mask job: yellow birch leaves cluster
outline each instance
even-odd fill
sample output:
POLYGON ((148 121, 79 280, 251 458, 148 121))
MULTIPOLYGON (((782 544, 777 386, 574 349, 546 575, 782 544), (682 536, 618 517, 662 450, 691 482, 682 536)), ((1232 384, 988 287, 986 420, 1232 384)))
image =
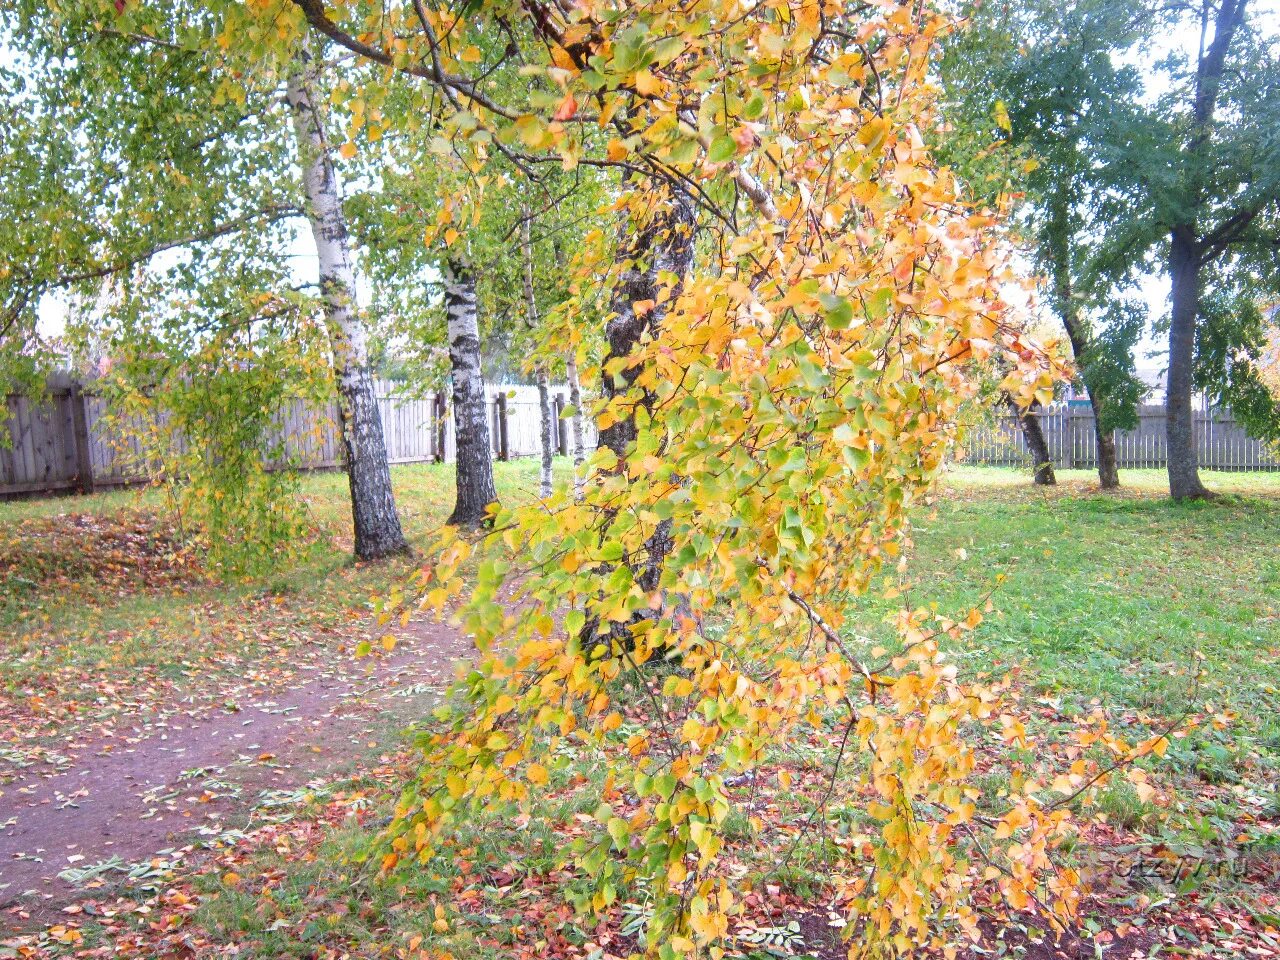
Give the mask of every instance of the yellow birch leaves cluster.
POLYGON ((575 752, 603 757, 609 783, 589 839, 573 847, 574 868, 593 891, 578 906, 603 912, 640 888, 651 905, 645 948, 661 957, 719 955, 738 906, 723 830, 744 778, 809 779, 858 802, 867 831, 825 879, 848 920, 852 950, 946 948, 977 934, 977 904, 1071 914, 1076 878, 1053 863, 1053 847, 1072 830, 1066 809, 1028 787, 998 816, 977 815, 977 742, 1005 738, 1012 722, 997 691, 963 681, 941 651, 981 621, 976 610, 954 622, 904 611, 896 657, 866 649, 845 617, 849 602, 909 558, 909 516, 928 497, 957 436, 959 413, 991 382, 1024 401, 1047 400, 1064 367, 1053 345, 1031 343, 1005 297, 1016 286, 994 217, 965 203, 962 185, 931 156, 939 126, 929 62, 948 21, 924 2, 812 0, 576 0, 364 7, 311 0, 295 5, 373 50, 386 74, 417 77, 441 116, 424 163, 457 158, 473 178, 443 203, 433 242, 455 243, 493 163, 515 178, 549 160, 608 178, 609 205, 575 262, 574 298, 556 311, 574 343, 599 344, 609 289, 659 255, 678 195, 698 209, 691 271, 654 277, 652 294, 628 305, 648 326, 633 352, 603 364, 594 384, 620 388, 592 411, 598 428, 633 422, 636 438, 623 453, 596 451, 581 500, 568 488, 532 505, 497 510, 491 530, 476 540, 445 530, 418 582, 423 605, 444 611, 475 637, 483 656, 458 684, 390 829, 387 870, 431 863, 458 822, 520 804, 554 784, 575 752), (529 93, 521 102, 499 78, 476 81, 504 35, 537 38, 517 69, 529 93), (800 772, 777 767, 782 750, 801 739, 825 744, 821 761, 800 772))

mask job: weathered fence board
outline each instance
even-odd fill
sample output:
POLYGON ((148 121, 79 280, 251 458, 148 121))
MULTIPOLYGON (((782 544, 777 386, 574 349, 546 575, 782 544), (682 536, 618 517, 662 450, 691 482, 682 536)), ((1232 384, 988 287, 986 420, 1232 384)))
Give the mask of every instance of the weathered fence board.
MULTIPOLYGON (((1 409, 0 434, 10 441, 0 445, 0 497, 110 487, 139 482, 153 476, 160 465, 143 463, 145 445, 137 437, 146 426, 137 417, 113 428, 105 399, 85 391, 68 376, 53 377, 45 400, 10 394, 1 409)), ((454 434, 451 415, 439 422, 437 394, 411 395, 396 383, 381 381, 375 384, 389 460, 397 464, 454 459, 454 434)), ((343 462, 335 403, 318 410, 296 400, 277 415, 278 429, 271 441, 283 450, 281 462, 305 469, 336 468, 343 462)), ((1197 411, 1195 433, 1201 466, 1210 470, 1280 470, 1280 452, 1252 438, 1223 410, 1197 411)), ((512 458, 540 455, 541 447, 539 396, 536 387, 496 385, 486 389, 494 456, 502 455, 498 394, 505 394, 507 453, 512 458)), ((1037 412, 1056 467, 1096 468, 1092 410, 1078 405, 1056 404, 1037 412)), ((962 446, 962 458, 971 463, 1010 465, 1027 463, 1026 443, 1013 417, 1004 416, 969 428, 962 446)), ((1163 468, 1167 463, 1163 406, 1142 406, 1136 428, 1115 433, 1120 468, 1163 468)), ((553 445, 561 453, 572 449, 568 421, 554 420, 553 445)), ((552 398, 562 410, 568 393, 563 387, 552 389, 552 398)), ((593 424, 587 419, 586 442, 589 449, 597 443, 593 424)))
MULTIPOLYGON (((145 463, 146 444, 139 437, 147 427, 138 416, 116 423, 109 413, 107 401, 64 374, 50 379, 47 397, 42 399, 10 394, 0 409, 0 437, 7 436, 9 443, 0 442, 0 498, 79 489, 85 491, 142 482, 155 476, 160 465, 145 463)), ((446 411, 442 427, 436 394, 415 396, 394 382, 378 381, 375 385, 389 461, 398 464, 453 459, 455 450, 451 411, 446 411), (443 451, 438 449, 443 434, 443 451)), ((298 400, 279 411, 270 444, 283 452, 278 464, 307 469, 335 468, 343 463, 336 402, 317 409, 298 400)), ((537 387, 493 385, 486 388, 494 455, 500 455, 499 394, 505 394, 507 452, 510 458, 540 455, 540 411, 537 387)), ((596 436, 588 424, 586 443, 593 448, 596 436)), ((557 423, 556 443, 561 429, 567 434, 567 426, 557 423)))
MULTIPOLYGON (((1280 470, 1280 451, 1251 437, 1225 410, 1197 410, 1193 416, 1196 445, 1201 468, 1220 470, 1280 470)), ((1055 467, 1093 469, 1097 466, 1093 415, 1090 407, 1058 403, 1037 412, 1055 467)), ((1013 416, 1000 416, 991 423, 981 423, 970 428, 962 444, 965 462, 995 465, 1018 465, 1030 462, 1025 440, 1013 416)), ((1115 431, 1118 467, 1159 469, 1167 466, 1167 455, 1164 406, 1144 405, 1140 407, 1137 426, 1131 430, 1115 431)))

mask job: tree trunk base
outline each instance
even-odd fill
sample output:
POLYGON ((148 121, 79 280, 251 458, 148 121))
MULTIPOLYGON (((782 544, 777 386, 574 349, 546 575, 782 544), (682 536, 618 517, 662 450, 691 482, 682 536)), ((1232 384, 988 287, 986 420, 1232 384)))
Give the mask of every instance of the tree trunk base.
POLYGON ((375 546, 356 554, 356 559, 361 562, 377 562, 403 556, 411 556, 414 552, 407 542, 402 542, 375 546))
POLYGON ((1100 490, 1115 490, 1121 486, 1118 472, 1118 457, 1113 433, 1103 433, 1099 431, 1097 425, 1102 422, 1103 413, 1098 404, 1090 398, 1094 413, 1097 462, 1100 490))
POLYGON ((456 508, 446 522, 446 525, 478 529, 492 527, 492 518, 486 509, 478 513, 470 509, 456 508))

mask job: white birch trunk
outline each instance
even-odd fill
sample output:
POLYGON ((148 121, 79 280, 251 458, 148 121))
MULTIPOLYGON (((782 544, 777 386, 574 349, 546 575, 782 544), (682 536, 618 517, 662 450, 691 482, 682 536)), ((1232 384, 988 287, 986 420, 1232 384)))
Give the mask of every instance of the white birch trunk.
POLYGON ((321 116, 312 94, 314 75, 308 54, 288 79, 287 100, 292 113, 307 202, 307 210, 319 264, 319 276, 339 393, 339 408, 352 507, 356 557, 374 559, 408 550, 394 500, 381 420, 367 354, 367 333, 355 305, 355 278, 337 178, 321 116))
MULTIPOLYGON (((549 498, 553 492, 554 416, 550 392, 549 375, 545 365, 540 364, 537 371, 537 386, 539 395, 541 460, 540 475, 540 496, 544 499, 549 498)), ((530 217, 526 206, 521 224, 521 249, 523 264, 524 293, 526 302, 526 319, 531 330, 537 329, 538 317, 535 289, 530 217)))
POLYGON ((476 284, 472 266, 460 258, 449 258, 444 265, 445 300, 453 387, 456 457, 456 505, 448 524, 474 526, 486 522, 488 507, 497 500, 493 474, 491 446, 481 362, 476 284))
POLYGON ((586 460, 584 417, 582 410, 582 400, 580 383, 575 352, 571 349, 566 359, 566 375, 569 391, 569 401, 574 411, 571 417, 572 439, 574 447, 573 460, 573 490, 575 502, 583 499, 585 480, 585 458, 586 460))

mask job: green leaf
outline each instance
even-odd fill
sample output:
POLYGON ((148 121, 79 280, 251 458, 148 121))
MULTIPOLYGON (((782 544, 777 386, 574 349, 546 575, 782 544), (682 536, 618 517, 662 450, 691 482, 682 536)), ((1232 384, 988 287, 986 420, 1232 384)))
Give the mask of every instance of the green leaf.
POLYGON ((615 847, 620 850, 626 850, 630 834, 630 827, 626 820, 616 817, 611 817, 607 824, 607 830, 614 843, 615 847))
POLYGON ((826 310, 825 318, 827 325, 833 329, 840 330, 847 329, 851 325, 854 309, 846 297, 824 294, 819 298, 826 310))
POLYGON ((721 163, 731 160, 737 153, 737 143, 727 135, 722 135, 713 140, 708 151, 708 160, 713 163, 721 163))
POLYGON ((891 289, 885 288, 878 291, 866 300, 865 312, 868 319, 874 322, 879 320, 887 315, 892 305, 893 293, 891 289))

